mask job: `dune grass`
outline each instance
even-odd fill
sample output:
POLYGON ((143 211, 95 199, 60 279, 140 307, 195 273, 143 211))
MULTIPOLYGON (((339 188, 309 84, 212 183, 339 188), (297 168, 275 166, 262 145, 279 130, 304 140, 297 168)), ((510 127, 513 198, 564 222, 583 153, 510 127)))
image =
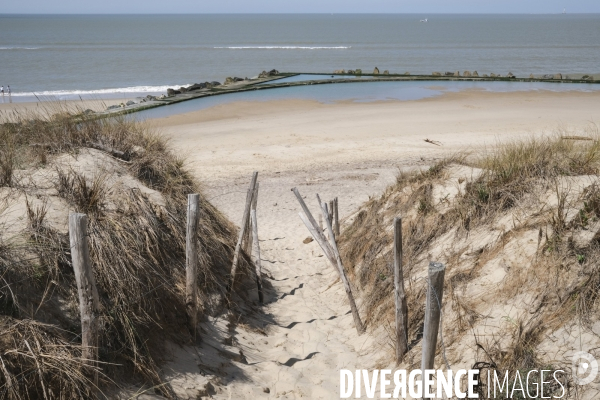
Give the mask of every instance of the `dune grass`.
MULTIPOLYGON (((168 384, 162 381, 160 365, 166 355, 163 350, 165 341, 188 344, 191 339, 186 327, 185 286, 185 229, 187 193, 202 193, 199 185, 185 168, 185 162, 171 151, 166 140, 143 123, 124 117, 100 119, 79 110, 53 104, 51 111, 5 115, 0 122, 0 189, 6 206, 19 194, 37 202, 27 200, 27 229, 16 236, 0 238, 0 399, 40 399, 105 398, 113 387, 124 382, 155 385, 162 394, 168 397, 174 396, 168 384), (70 211, 87 213, 89 220, 89 242, 94 272, 100 297, 100 385, 96 389, 90 379, 92 371, 81 362, 77 292, 71 262, 68 235, 48 222, 48 200, 67 202, 70 211), (53 166, 52 159, 68 155, 76 158, 81 151, 88 148, 102 149, 124 167, 126 172, 150 189, 158 191, 165 202, 159 206, 139 189, 114 193, 107 176, 99 172, 91 177, 75 169, 53 166), (26 177, 43 170, 57 173, 50 187, 34 187, 26 177)), ((235 238, 235 228, 201 195, 199 244, 199 290, 203 312, 209 314, 215 311, 215 298, 223 299, 235 238)))
MULTIPOLYGON (((576 323, 589 327, 597 320, 600 288, 600 243, 597 238, 582 246, 572 239, 600 219, 600 189, 596 181, 600 174, 600 131, 593 125, 576 135, 563 129, 546 136, 530 137, 502 143, 484 153, 449 157, 424 171, 399 174, 396 182, 381 197, 371 199, 359 209, 340 236, 340 249, 354 283, 360 290, 366 323, 373 328, 382 325, 392 332, 394 309, 393 294, 393 233, 390 228, 394 217, 403 216, 403 244, 404 272, 409 312, 409 342, 418 345, 422 332, 426 289, 424 271, 433 254, 447 265, 445 288, 446 311, 444 326, 450 337, 446 339, 446 350, 461 341, 476 341, 469 346, 480 349, 480 367, 512 372, 529 368, 553 368, 538 358, 537 348, 547 333, 576 323), (536 308, 521 319, 507 323, 508 331, 498 330, 493 338, 479 338, 473 333, 479 321, 486 320, 477 310, 487 306, 463 295, 487 263, 496 259, 509 243, 519 243, 520 235, 533 233, 538 241, 533 259, 524 259, 510 270, 503 282, 496 288, 498 306, 530 294, 536 300, 536 308), (477 171, 475 178, 468 180, 452 201, 443 201, 432 196, 437 187, 463 184, 464 178, 450 182, 446 171, 453 165, 465 165, 477 171), (569 180, 589 176, 589 182, 583 191, 569 186, 569 180), (509 221, 500 233, 495 229, 501 221, 509 221)), ((409 354, 405 362, 418 368, 420 356, 409 354)), ((391 333, 389 347, 394 346, 391 333)))

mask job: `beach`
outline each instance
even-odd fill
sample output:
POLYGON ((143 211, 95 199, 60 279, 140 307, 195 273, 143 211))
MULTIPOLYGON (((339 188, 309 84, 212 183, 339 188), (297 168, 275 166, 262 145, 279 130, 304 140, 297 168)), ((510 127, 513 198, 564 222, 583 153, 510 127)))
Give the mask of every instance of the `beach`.
POLYGON ((0 400, 72 398, 125 400, 407 398, 433 397, 411 390, 390 396, 394 386, 435 386, 438 398, 454 398, 475 390, 484 398, 555 398, 589 400, 600 398, 600 170, 600 8, 588 0, 560 6, 546 2, 515 4, 401 4, 280 2, 271 4, 173 4, 169 3, 31 4, 11 0, 0 18, 0 84, 6 92, 0 101, 0 337, 0 400))
POLYGON ((208 109, 149 121, 172 139, 172 143, 186 155, 192 168, 203 182, 246 176, 254 169, 269 173, 288 171, 301 173, 329 171, 337 168, 351 170, 367 165, 393 169, 399 166, 428 165, 433 159, 459 152, 481 152, 487 147, 492 147, 500 141, 532 134, 550 133, 559 129, 580 130, 600 119, 600 93, 568 92, 559 93, 537 91, 533 92, 492 93, 477 91, 463 91, 416 101, 386 101, 359 103, 349 101, 326 104, 305 100, 292 100, 272 102, 249 102, 225 104, 208 109), (425 139, 439 142, 439 145, 428 143, 425 139))
MULTIPOLYGON (((342 229, 361 204, 379 195, 395 181, 399 170, 426 168, 437 160, 458 153, 491 151, 497 142, 563 130, 582 135, 589 124, 600 117, 600 95, 595 93, 559 93, 541 92, 499 93, 461 92, 413 102, 392 102, 322 104, 312 101, 256 102, 234 103, 186 114, 149 121, 169 137, 173 146, 188 160, 188 166, 204 184, 206 197, 237 225, 241 223, 246 193, 252 171, 259 171, 260 191, 257 210, 263 272, 274 289, 263 311, 275 322, 267 324, 263 331, 238 328, 235 335, 238 349, 242 349, 246 362, 227 367, 212 348, 225 328, 225 320, 216 318, 202 323, 202 328, 211 334, 204 345, 177 350, 165 370, 179 396, 190 399, 198 393, 213 393, 215 397, 260 398, 337 398, 339 394, 339 369, 395 368, 381 360, 390 360, 389 334, 384 327, 370 327, 368 334, 360 336, 355 331, 341 282, 315 242, 303 243, 309 234, 298 216, 300 208, 290 189, 296 186, 311 209, 316 212, 316 193, 324 199, 339 198, 342 229), (215 379, 190 371, 189 366, 196 364, 221 365, 219 382, 228 382, 226 386, 214 385, 215 379), (439 146, 423 140, 439 141, 439 146)), ((453 364, 454 368, 470 368, 472 354, 466 353, 463 364, 453 364)), ((418 365, 419 360, 407 360, 410 365, 418 365)), ((366 300, 358 298, 359 306, 366 300)))
POLYGON ((10 102, 7 94, 4 102, 0 101, 0 113, 9 114, 13 112, 17 112, 21 113, 28 112, 48 114, 52 114, 58 112, 67 110, 72 111, 82 111, 90 109, 96 112, 104 111, 108 107, 112 105, 118 105, 122 103, 126 103, 131 98, 107 99, 69 100, 61 100, 50 98, 35 102, 10 102))

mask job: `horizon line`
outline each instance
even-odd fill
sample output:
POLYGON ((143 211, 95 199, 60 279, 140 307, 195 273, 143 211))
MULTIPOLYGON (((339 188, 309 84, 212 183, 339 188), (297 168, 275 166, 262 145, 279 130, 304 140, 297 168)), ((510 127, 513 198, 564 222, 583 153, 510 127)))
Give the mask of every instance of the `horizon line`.
POLYGON ((72 13, 58 12, 36 13, 23 12, 5 13, 0 13, 0 16, 25 15, 118 15, 418 15, 422 14, 435 15, 599 15, 600 11, 596 12, 568 12, 564 14, 561 12, 504 12, 426 12, 421 12, 244 12, 240 13, 222 12, 213 12, 207 13, 193 12, 189 13, 185 12, 178 12, 174 13, 166 12, 136 13, 138 12, 107 13, 103 12, 93 13, 72 13))

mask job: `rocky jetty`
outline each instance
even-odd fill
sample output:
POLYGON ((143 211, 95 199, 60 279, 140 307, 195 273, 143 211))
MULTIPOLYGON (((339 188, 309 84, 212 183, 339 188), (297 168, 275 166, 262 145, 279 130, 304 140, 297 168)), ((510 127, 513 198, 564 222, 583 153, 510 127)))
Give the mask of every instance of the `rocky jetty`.
POLYGON ((242 81, 244 81, 244 79, 243 78, 235 77, 227 77, 225 80, 224 85, 228 85, 234 83, 242 81))
POLYGON ((472 76, 475 77, 479 77, 479 75, 477 71, 473 71, 472 76))
POLYGON ((464 71, 463 74, 464 77, 471 77, 472 75, 470 71, 464 71))
MULTIPOLYGON (((211 82, 195 83, 187 87, 180 87, 179 89, 167 88, 167 96, 170 97, 179 94, 187 92, 205 89, 209 89, 221 85, 221 83, 217 81, 213 81, 211 82)), ((236 77, 237 78, 228 78, 226 79, 239 80, 244 80, 236 77)), ((151 99, 156 101, 156 98, 151 99)))
POLYGON ((334 74, 344 74, 347 72, 343 69, 339 70, 340 69, 336 70, 335 69, 334 74))
POLYGON ((379 69, 377 68, 379 67, 375 67, 373 71, 373 75, 379 75, 380 73, 379 69))
POLYGON ((273 69, 269 71, 262 71, 259 75, 258 77, 261 78, 266 78, 275 76, 279 75, 279 71, 275 69, 273 69))
POLYGON ((433 71, 432 76, 440 76, 443 75, 439 72, 434 72, 433 71))

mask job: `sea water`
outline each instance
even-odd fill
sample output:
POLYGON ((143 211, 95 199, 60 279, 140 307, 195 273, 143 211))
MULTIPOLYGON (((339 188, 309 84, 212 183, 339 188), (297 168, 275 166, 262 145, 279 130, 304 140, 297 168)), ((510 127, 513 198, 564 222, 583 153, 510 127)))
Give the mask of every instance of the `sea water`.
POLYGON ((421 100, 463 90, 477 90, 487 92, 550 91, 561 92, 574 90, 587 92, 600 91, 600 84, 572 84, 541 82, 496 81, 487 82, 457 81, 442 81, 436 82, 418 81, 396 82, 358 82, 354 83, 337 83, 286 87, 224 94, 196 99, 142 111, 134 114, 137 119, 147 119, 160 118, 205 109, 227 103, 243 101, 273 101, 295 99, 312 100, 327 104, 331 104, 342 101, 360 102, 421 100))
POLYGON ((511 72, 518 76, 561 73, 600 75, 600 14, 516 15, 299 14, 255 15, 0 15, 0 85, 10 85, 16 100, 54 97, 64 99, 81 97, 91 98, 128 97, 150 93, 164 93, 167 88, 207 81, 223 81, 227 76, 252 77, 264 70, 276 69, 280 71, 330 73, 337 69, 362 69, 363 73, 371 72, 375 67, 395 73, 429 74, 434 71, 477 70, 480 75, 486 73, 506 74, 511 72), (418 21, 428 18, 427 24, 418 21))

